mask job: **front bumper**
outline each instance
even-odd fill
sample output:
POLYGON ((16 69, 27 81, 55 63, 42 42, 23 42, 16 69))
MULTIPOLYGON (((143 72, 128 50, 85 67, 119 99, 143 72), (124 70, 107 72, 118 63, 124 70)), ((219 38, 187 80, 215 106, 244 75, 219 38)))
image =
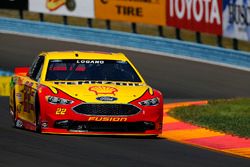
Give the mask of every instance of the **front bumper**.
POLYGON ((161 133, 161 126, 162 128, 161 122, 140 121, 132 122, 107 122, 87 121, 83 121, 63 120, 55 120, 53 126, 50 126, 46 127, 46 126, 42 127, 42 133, 46 133, 67 134, 119 134, 123 135, 127 134, 140 135, 144 134, 145 135, 157 135, 161 133))
POLYGON ((68 121, 62 120, 60 121, 55 121, 54 127, 52 128, 44 128, 42 129, 42 133, 63 134, 90 134, 88 135, 94 134, 111 135, 115 134, 126 135, 157 135, 161 133, 161 130, 157 129, 155 123, 151 122, 93 122, 73 121, 68 121))
MULTIPOLYGON (((46 105, 41 105, 41 125, 43 125, 41 129, 41 133, 60 134, 85 134, 92 135, 90 134, 107 135, 111 134, 124 135, 157 135, 161 134, 162 129, 163 109, 163 105, 162 103, 156 106, 149 106, 145 107, 139 105, 138 101, 142 101, 140 99, 126 104, 104 103, 106 104, 92 103, 86 103, 82 101, 65 96, 65 99, 72 100, 75 102, 73 104, 65 105, 57 105, 51 104, 46 101, 42 103, 46 105)), ((64 97, 63 95, 57 95, 60 97, 64 97)))

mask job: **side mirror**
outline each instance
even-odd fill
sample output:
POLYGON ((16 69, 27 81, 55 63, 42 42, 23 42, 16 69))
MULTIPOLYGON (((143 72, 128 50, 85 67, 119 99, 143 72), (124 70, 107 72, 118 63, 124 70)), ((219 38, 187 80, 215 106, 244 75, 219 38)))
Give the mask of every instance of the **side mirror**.
POLYGON ((14 72, 15 74, 16 75, 27 76, 29 71, 29 67, 19 67, 15 68, 14 72))

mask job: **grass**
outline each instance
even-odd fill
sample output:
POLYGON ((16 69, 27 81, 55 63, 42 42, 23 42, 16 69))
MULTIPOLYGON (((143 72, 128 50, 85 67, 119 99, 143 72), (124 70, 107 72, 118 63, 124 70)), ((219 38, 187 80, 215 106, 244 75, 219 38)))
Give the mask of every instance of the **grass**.
MULTIPOLYGON (((154 25, 150 25, 138 23, 137 26, 137 30, 139 34, 142 34, 156 36, 158 35, 158 27, 154 25)), ((111 29, 114 30, 127 32, 131 32, 131 24, 126 22, 112 21, 111 24, 111 29)), ((208 45, 216 46, 218 44, 216 43, 217 37, 214 35, 202 33, 201 37, 202 39, 202 43, 208 45)), ((87 26, 87 19, 83 18, 72 17, 68 17, 68 24, 78 26, 87 26)), ((183 41, 186 41, 195 42, 195 32, 190 31, 186 30, 181 30, 181 37, 183 41)), ((4 17, 19 18, 19 12, 14 10, 10 10, 0 9, 0 16, 4 17)), ((46 22, 51 22, 56 23, 63 24, 63 19, 61 16, 51 15, 44 15, 44 18, 46 22)), ((171 27, 163 27, 163 31, 165 38, 170 38, 175 39, 175 28, 171 27)), ((39 15, 40 14, 31 12, 25 11, 24 11, 24 19, 31 20, 39 20, 39 15)), ((106 28, 106 24, 105 20, 102 20, 97 19, 93 20, 93 27, 96 28, 100 28, 104 29, 106 28)), ((246 41, 239 41, 238 45, 240 50, 250 52, 250 46, 249 48, 250 43, 246 41)), ((224 48, 232 48, 232 39, 227 38, 223 38, 222 43, 224 48)))
POLYGON ((250 99, 244 98, 239 98, 237 99, 221 100, 217 100, 209 101, 209 105, 199 106, 182 107, 171 110, 169 114, 174 117, 183 121, 186 122, 217 131, 225 132, 226 133, 243 137, 250 138, 250 99))

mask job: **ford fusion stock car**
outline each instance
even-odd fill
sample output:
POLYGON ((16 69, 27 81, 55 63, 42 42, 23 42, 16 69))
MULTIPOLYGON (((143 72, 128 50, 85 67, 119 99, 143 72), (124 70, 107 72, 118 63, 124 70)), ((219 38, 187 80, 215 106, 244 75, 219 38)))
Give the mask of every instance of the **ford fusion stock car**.
POLYGON ((15 127, 35 131, 40 133, 61 134, 75 134, 120 135, 149 135, 156 136, 160 134, 162 129, 163 109, 163 98, 161 93, 147 85, 142 77, 130 61, 121 53, 84 52, 72 51, 66 51, 62 52, 43 52, 35 60, 30 68, 16 68, 15 73, 11 80, 10 89, 10 112, 15 127))

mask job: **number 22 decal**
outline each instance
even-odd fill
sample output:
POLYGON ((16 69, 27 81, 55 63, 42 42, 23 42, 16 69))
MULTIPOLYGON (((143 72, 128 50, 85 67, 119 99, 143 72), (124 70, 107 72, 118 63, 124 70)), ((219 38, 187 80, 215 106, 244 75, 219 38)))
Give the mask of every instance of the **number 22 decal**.
POLYGON ((67 110, 66 108, 57 108, 56 113, 56 115, 65 115, 67 110))

